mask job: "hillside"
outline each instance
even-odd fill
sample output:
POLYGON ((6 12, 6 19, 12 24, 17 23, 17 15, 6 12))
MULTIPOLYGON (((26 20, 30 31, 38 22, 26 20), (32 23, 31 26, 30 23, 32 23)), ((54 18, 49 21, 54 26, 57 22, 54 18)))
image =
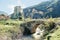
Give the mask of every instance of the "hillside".
MULTIPOLYGON (((50 1, 46 1, 36 5, 28 7, 23 9, 25 19, 26 18, 28 18, 29 17, 34 19, 35 17, 35 19, 42 18, 51 18, 49 17, 55 18, 60 17, 60 0, 48 0, 50 1)), ((16 14, 14 13, 12 14, 11 15, 12 19, 13 17, 18 18, 17 15, 19 15, 19 14, 18 12, 16 16, 14 16, 12 16, 16 14)), ((22 15, 20 15, 20 16, 21 16, 22 15)))
POLYGON ((33 12, 32 12, 34 8, 34 12, 33 18, 40 18, 47 17, 51 17, 52 15, 53 18, 60 17, 60 7, 59 9, 60 5, 60 0, 55 1, 57 0, 52 0, 50 1, 43 2, 34 6, 29 7, 24 9, 25 16, 28 17, 30 14, 30 17, 32 13, 33 15, 33 12), (42 13, 41 14, 41 12, 42 12, 42 13))
POLYGON ((2 11, 0 11, 0 15, 3 14, 7 16, 8 14, 6 12, 2 11))
MULTIPOLYGON (((43 21, 46 21, 46 22, 44 22, 46 24, 44 27, 46 26, 48 28, 48 27, 53 27, 48 25, 50 25, 49 20, 50 20, 50 22, 54 21, 54 23, 56 23, 57 24, 57 21, 59 24, 60 20, 58 20, 56 17, 55 19, 44 19, 44 20, 42 19, 42 20, 39 20, 37 19, 37 20, 31 20, 30 21, 28 20, 24 22, 24 21, 19 21, 19 20, 12 20, 10 19, 10 20, 4 21, 4 20, 0 21, 0 40, 7 40, 8 39, 8 40, 23 40, 24 39, 24 40, 27 40, 30 39, 30 40, 33 40, 33 38, 28 35, 29 34, 28 32, 32 31, 33 29, 32 28, 33 28, 32 24, 41 23, 43 24, 43 21), (22 26, 24 28, 26 27, 30 29, 30 31, 28 29, 25 30, 24 34, 27 34, 28 36, 24 36, 22 37, 22 35, 23 33, 22 32, 25 29, 21 29, 22 26), (46 20, 48 20, 48 22, 46 20), (21 25, 21 24, 23 24, 21 25), (26 32, 26 31, 28 31, 26 32), (28 33, 28 34, 27 34, 28 33), (21 38, 22 37, 22 38, 21 38)), ((51 37, 51 40, 57 40, 57 39, 60 40, 60 26, 59 25, 58 26, 56 26, 58 29, 53 31, 53 33, 49 33, 50 36, 53 36, 51 37)), ((51 25, 53 25, 52 23, 51 25)), ((48 37, 46 36, 46 38, 48 37)), ((46 39, 47 40, 47 39, 46 39)))

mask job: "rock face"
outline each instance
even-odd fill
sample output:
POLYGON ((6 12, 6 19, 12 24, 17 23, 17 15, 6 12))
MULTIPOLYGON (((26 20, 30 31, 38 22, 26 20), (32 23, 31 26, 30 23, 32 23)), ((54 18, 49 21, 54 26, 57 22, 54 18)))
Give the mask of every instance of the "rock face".
POLYGON ((24 23, 20 25, 21 27, 22 29, 23 27, 23 35, 30 35, 35 33, 36 32, 36 28, 40 25, 41 28, 39 29, 43 29, 47 32, 48 32, 55 28, 56 27, 54 22, 50 22, 40 21, 29 21, 31 22, 24 23), (41 24, 42 24, 42 25, 41 26, 41 24))
POLYGON ((26 36, 33 35, 31 36, 35 39, 33 40, 44 40, 45 36, 49 34, 51 30, 55 28, 56 26, 54 22, 42 21, 29 21, 31 22, 24 23, 20 25, 24 30, 23 31, 23 35, 26 36))
POLYGON ((15 13, 11 14, 11 19, 17 19, 22 20, 23 12, 23 8, 22 10, 21 6, 18 6, 14 7, 14 12, 15 13))
POLYGON ((22 34, 27 35, 28 33, 31 34, 35 33, 35 30, 40 23, 43 23, 43 21, 29 21, 31 22, 24 23, 20 25, 24 30, 24 33, 22 34))
POLYGON ((43 38, 43 37, 45 30, 43 28, 42 30, 40 29, 41 25, 40 27, 41 23, 36 29, 35 33, 33 35, 34 39, 37 40, 42 40, 43 38))

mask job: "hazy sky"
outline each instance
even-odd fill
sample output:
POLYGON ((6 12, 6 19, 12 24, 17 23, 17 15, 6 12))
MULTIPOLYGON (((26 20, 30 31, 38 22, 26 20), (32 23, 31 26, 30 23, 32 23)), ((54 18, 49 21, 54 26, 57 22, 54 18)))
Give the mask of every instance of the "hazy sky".
POLYGON ((9 14, 13 13, 14 6, 19 6, 19 5, 23 7, 21 8, 24 8, 34 5, 38 4, 44 1, 49 1, 47 0, 0 0, 0 11, 3 11, 9 14))

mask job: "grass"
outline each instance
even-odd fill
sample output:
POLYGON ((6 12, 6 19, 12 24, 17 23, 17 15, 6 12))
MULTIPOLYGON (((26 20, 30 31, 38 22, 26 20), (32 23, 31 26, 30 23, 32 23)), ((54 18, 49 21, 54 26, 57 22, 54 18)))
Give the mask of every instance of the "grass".
POLYGON ((9 19, 11 20, 4 20, 0 21, 0 35, 9 34, 9 35, 13 35, 13 33, 14 33, 18 34, 20 30, 20 24, 24 22, 22 21, 17 20, 13 20, 9 19))
POLYGON ((60 40, 60 26, 58 26, 58 28, 55 32, 51 34, 52 36, 50 40, 60 40))
MULTIPOLYGON (((18 20, 14 20, 8 19, 10 20, 4 20, 0 21, 0 35, 5 35, 6 34, 10 36, 13 35, 14 32, 16 36, 20 31, 20 24, 25 22, 23 21, 18 20)), ((55 32, 51 34, 52 36, 50 40, 60 40, 60 26, 57 26, 58 28, 55 32)), ((54 23, 60 22, 60 20, 59 20, 56 18, 52 19, 54 18, 49 18, 51 19, 47 19, 46 18, 47 22, 56 22, 54 23)), ((31 19, 27 19, 24 21, 28 22, 29 21, 33 21, 31 19)), ((45 26, 50 26, 48 25, 50 24, 46 23, 47 25, 45 26)), ((49 35, 50 35, 50 34, 49 33, 49 35)), ((47 40, 47 39, 46 38, 46 40, 47 40)))
POLYGON ((60 26, 58 24, 57 27, 58 29, 54 31, 55 32, 48 34, 50 35, 47 35, 45 40, 47 40, 47 37, 50 36, 51 36, 50 40, 60 40, 60 26))

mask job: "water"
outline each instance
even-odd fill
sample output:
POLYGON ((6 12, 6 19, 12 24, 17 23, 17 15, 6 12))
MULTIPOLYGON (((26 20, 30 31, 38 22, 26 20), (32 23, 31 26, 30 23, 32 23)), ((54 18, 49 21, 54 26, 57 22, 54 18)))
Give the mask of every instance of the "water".
POLYGON ((19 39, 17 40, 35 40, 31 37, 33 36, 24 36, 19 39))

